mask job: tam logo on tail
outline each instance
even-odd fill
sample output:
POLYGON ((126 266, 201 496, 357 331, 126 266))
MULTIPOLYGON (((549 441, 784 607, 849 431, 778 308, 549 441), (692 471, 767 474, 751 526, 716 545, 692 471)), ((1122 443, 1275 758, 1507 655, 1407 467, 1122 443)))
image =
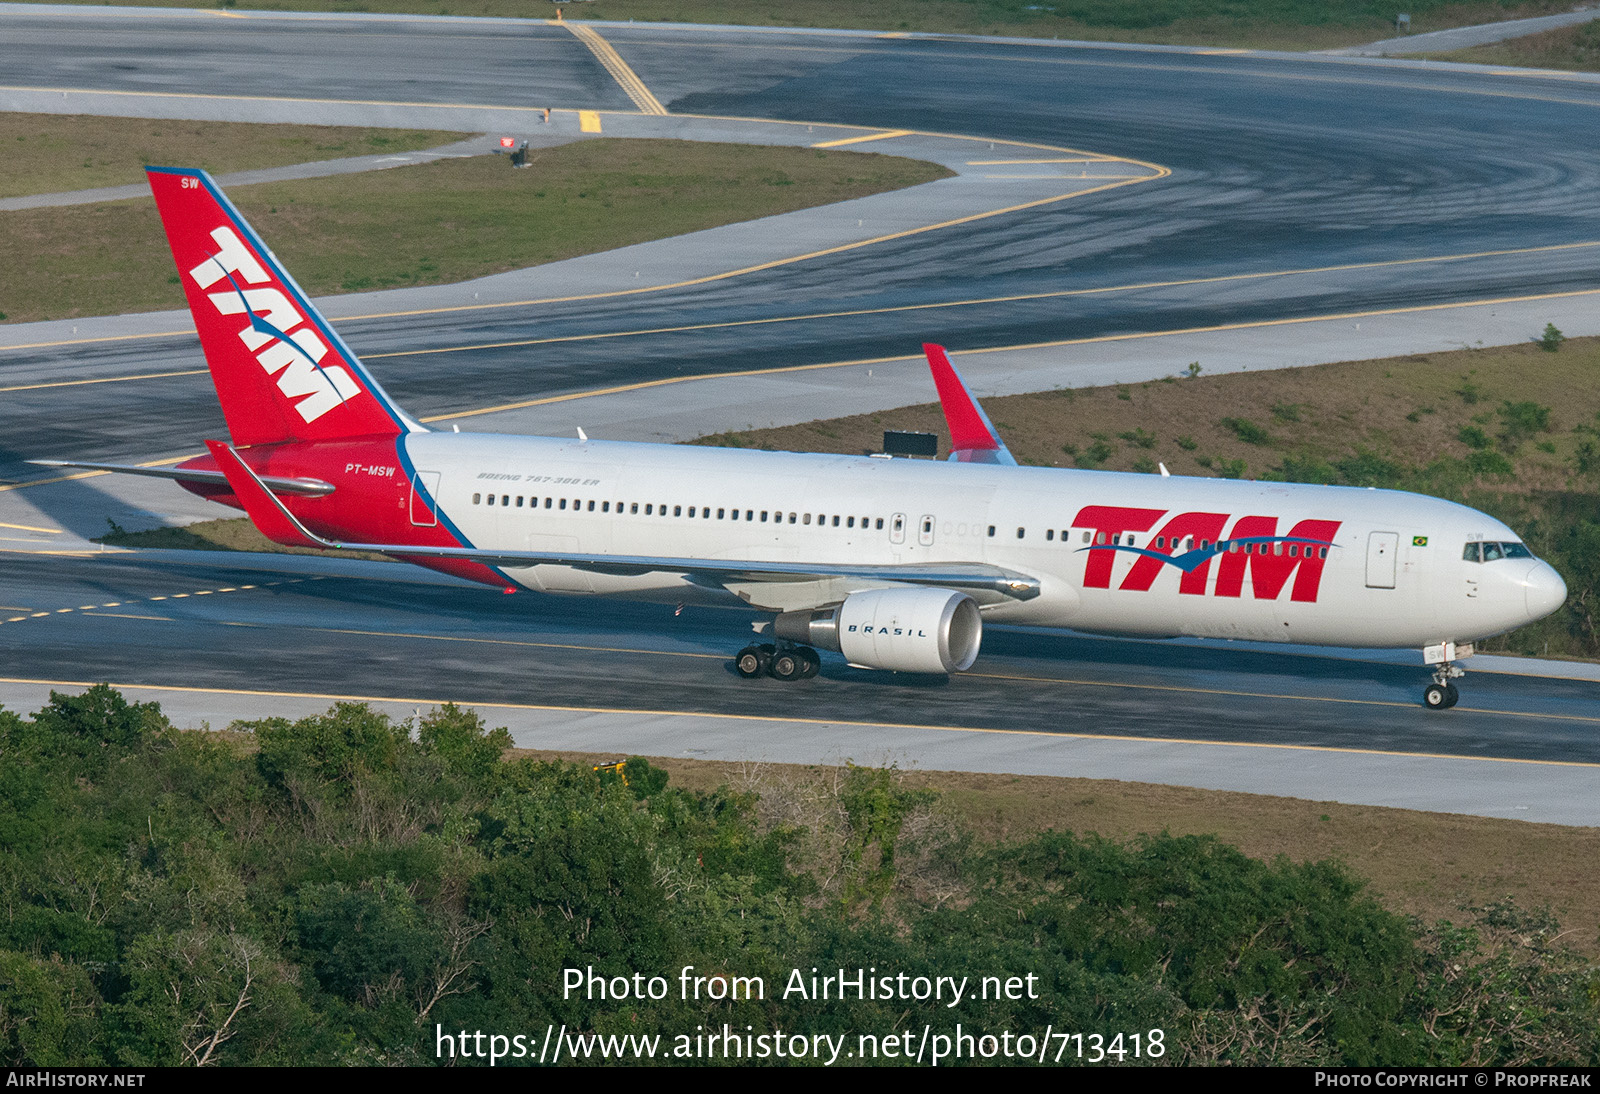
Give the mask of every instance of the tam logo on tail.
POLYGON ((292 330, 306 321, 281 290, 273 287, 241 289, 234 274, 253 286, 272 280, 229 226, 221 226, 209 233, 218 246, 216 253, 190 270, 188 276, 204 291, 226 278, 228 290, 207 294, 220 315, 247 314, 250 321, 237 335, 251 352, 267 347, 255 357, 305 422, 312 422, 361 392, 361 387, 340 364, 321 365, 330 350, 310 326, 292 330))
POLYGON ((150 167, 148 176, 232 439, 238 446, 397 434, 421 428, 395 408, 244 219, 203 171, 150 167))

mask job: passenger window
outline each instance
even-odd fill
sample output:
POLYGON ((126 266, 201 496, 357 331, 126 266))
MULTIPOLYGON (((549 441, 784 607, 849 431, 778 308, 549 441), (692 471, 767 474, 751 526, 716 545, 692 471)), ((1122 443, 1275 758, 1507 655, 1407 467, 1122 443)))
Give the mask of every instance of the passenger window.
POLYGON ((681 505, 673 506, 673 515, 676 517, 682 517, 682 509, 681 505))
POLYGON ((639 509, 638 503, 630 503, 630 515, 638 514, 639 509))
POLYGON ((703 519, 710 519, 712 514, 710 507, 702 507, 701 514, 703 519))
POLYGON ((811 522, 811 514, 809 513, 804 514, 802 523, 805 525, 809 525, 811 522))
POLYGON ((596 502, 592 500, 587 502, 587 512, 594 512, 596 507, 596 502))
POLYGON ((1053 529, 1047 529, 1046 537, 1048 541, 1054 541, 1054 534, 1055 534, 1053 529))
POLYGON ((1328 547, 1321 547, 1318 552, 1318 557, 1325 560, 1328 556, 1328 547))
POLYGON ((487 498, 487 504, 491 506, 495 505, 495 495, 491 494, 487 498))
POLYGON ((563 498, 560 501, 559 508, 564 511, 567 507, 567 499, 563 498))
POLYGON ((846 525, 847 528, 854 528, 855 524, 855 516, 851 516, 847 518, 846 525))
POLYGON ((837 514, 832 517, 832 527, 840 527, 840 518, 837 514))
POLYGON ((767 522, 769 515, 769 511, 761 511, 760 518, 760 522, 767 522))
POLYGON ((695 517, 696 513, 696 507, 690 505, 688 512, 688 516, 691 518, 695 517))
POLYGON ((1019 540, 1025 538, 1025 529, 1022 527, 1018 527, 1016 531, 1016 538, 1019 540))
POLYGON ((987 529, 987 533, 988 537, 993 538, 996 533, 996 527, 991 525, 987 529))
POLYGON ((648 502, 645 506, 645 515, 653 515, 653 504, 648 502))
MULTIPOLYGON (((754 510, 745 510, 745 520, 748 522, 754 520, 754 510)), ((765 519, 765 515, 763 513, 763 519, 765 519)))
POLYGON ((875 530, 882 530, 884 526, 883 518, 877 518, 875 522, 875 530))
POLYGON ((788 515, 788 523, 792 525, 796 523, 797 515, 791 511, 788 515))
POLYGON ((717 513, 717 519, 721 520, 724 519, 725 509, 723 508, 718 508, 717 513))
POLYGON ((472 504, 477 505, 481 503, 481 493, 474 493, 472 497, 472 504))
POLYGON ((606 501, 601 503, 601 512, 606 513, 610 511, 610 501, 606 501))
POLYGON ((1091 534, 1088 530, 1082 533, 1082 542, 1086 544, 1091 542, 1091 534))
POLYGON ((552 505, 554 499, 547 496, 544 500, 544 509, 550 509, 552 505))

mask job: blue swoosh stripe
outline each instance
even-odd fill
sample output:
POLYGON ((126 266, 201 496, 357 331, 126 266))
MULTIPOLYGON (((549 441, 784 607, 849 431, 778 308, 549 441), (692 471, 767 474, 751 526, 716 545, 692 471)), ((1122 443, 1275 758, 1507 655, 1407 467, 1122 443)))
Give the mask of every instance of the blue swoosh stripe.
POLYGON ((1123 551, 1154 559, 1164 564, 1174 566, 1186 573, 1191 572, 1214 557, 1227 552, 1231 545, 1242 545, 1276 543, 1288 543, 1305 544, 1326 547, 1336 547, 1333 543, 1301 537, 1245 537, 1221 541, 1209 548, 1197 548, 1179 555, 1175 555, 1129 545, 1101 544, 1077 549, 1077 554, 1086 551, 1123 551))

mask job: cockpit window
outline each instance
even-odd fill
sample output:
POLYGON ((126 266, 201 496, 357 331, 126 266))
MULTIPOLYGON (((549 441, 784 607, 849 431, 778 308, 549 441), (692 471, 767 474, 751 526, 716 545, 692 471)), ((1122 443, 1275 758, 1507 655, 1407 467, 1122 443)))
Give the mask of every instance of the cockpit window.
POLYGON ((1530 559, 1534 557, 1527 547, 1519 542, 1473 542, 1465 545, 1463 559, 1467 561, 1487 563, 1504 559, 1530 559))

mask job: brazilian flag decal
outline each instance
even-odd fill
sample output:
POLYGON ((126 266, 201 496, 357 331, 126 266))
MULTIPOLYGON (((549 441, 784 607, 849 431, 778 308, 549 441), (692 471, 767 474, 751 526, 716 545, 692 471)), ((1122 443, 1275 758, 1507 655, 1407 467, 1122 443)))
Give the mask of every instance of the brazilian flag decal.
POLYGON ((1428 536, 1414 536, 1411 544, 1415 547, 1425 547, 1428 543, 1428 536))

